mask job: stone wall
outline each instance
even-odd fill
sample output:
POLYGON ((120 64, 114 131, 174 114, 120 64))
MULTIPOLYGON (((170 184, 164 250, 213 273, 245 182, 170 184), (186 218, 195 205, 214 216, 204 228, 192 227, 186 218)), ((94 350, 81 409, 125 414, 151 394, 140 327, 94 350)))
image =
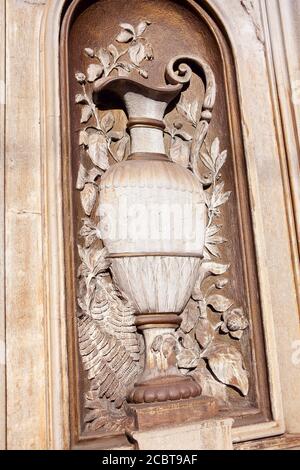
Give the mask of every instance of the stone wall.
MULTIPOLYGON (((68 448, 68 388, 66 346, 64 325, 63 256, 60 241, 62 237, 60 195, 60 175, 55 162, 59 157, 60 140, 59 129, 58 82, 45 86, 47 80, 58 80, 57 42, 60 12, 64 3, 60 0, 0 0, 0 178, 2 190, 0 196, 0 448, 25 449, 68 448)), ((300 376, 299 286, 297 230, 299 226, 299 179, 300 95, 299 34, 300 10, 298 1, 263 0, 251 1, 227 0, 210 0, 210 4, 228 24, 229 37, 241 41, 234 53, 244 58, 240 63, 253 60, 254 67, 247 86, 242 77, 246 70, 239 69, 241 101, 249 178, 252 183, 251 194, 255 198, 254 216, 257 246, 260 256, 260 280, 264 303, 269 313, 264 318, 265 333, 274 339, 267 342, 268 368, 275 378, 271 384, 275 420, 279 424, 274 434, 284 432, 300 434, 300 407, 299 398, 300 376), (256 131, 260 128, 263 135, 265 154, 258 148, 256 131), (265 66, 255 70, 255 64, 262 64, 266 56, 265 66), (244 29, 240 35, 240 23, 244 29)), ((256 428, 246 432, 242 429, 235 430, 234 441, 240 441, 263 436, 256 428)), ((265 436, 273 434, 274 430, 266 426, 265 436)))

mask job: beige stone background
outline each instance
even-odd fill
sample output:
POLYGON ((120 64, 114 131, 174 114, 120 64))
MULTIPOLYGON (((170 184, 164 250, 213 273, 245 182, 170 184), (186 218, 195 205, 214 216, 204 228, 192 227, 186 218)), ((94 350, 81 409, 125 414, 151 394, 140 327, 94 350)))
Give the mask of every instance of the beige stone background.
MULTIPOLYGON (((0 0, 0 251, 0 448, 25 449, 67 448, 69 439, 68 420, 66 351, 65 342, 61 217, 59 161, 59 122, 57 41, 62 0, 0 0)), ((299 264, 299 214, 300 95, 300 0, 212 0, 208 2, 222 18, 235 47, 243 120, 243 125, 251 193, 255 204, 253 212, 260 263, 260 280, 265 308, 264 324, 267 337, 268 361, 274 411, 274 426, 265 427, 264 436, 256 428, 246 433, 241 429, 234 433, 234 442, 285 433, 293 436, 295 448, 297 444, 295 436, 300 435, 300 397, 299 264), (250 70, 252 80, 247 82, 250 70)), ((276 447, 285 447, 278 438, 276 447)))

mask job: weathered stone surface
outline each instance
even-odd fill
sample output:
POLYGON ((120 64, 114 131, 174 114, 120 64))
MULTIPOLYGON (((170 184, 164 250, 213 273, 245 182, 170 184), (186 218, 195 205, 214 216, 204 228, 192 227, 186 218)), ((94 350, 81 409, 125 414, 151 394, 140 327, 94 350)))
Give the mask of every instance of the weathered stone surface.
MULTIPOLYGON (((8 429, 8 448, 26 449, 68 445, 67 426, 68 415, 65 335, 58 325, 62 325, 64 302, 61 240, 63 236, 60 218, 60 153, 58 81, 58 27, 64 0, 0 0, 0 156, 6 155, 0 164, 0 186, 4 188, 4 162, 6 207, 1 192, 0 211, 0 419, 0 447, 4 447, 8 429), (42 14, 46 7, 49 13, 45 28, 48 32, 48 42, 40 43, 42 14), (46 91, 47 115, 40 115, 41 104, 39 90, 41 83, 46 91), (48 219, 47 229, 49 233, 43 255, 42 214, 48 219), (44 270, 52 280, 51 295, 44 295, 44 270), (4 210, 6 214, 6 276, 3 280, 4 266, 4 210), (40 75, 40 48, 45 56, 45 82, 40 75), (47 165, 49 188, 41 180, 42 164, 47 165), (39 118, 47 129, 47 136, 41 146, 39 118), (61 433, 64 437, 55 444, 46 437, 54 430, 56 437, 61 433), (5 381, 5 330, 6 334, 8 365, 6 386, 5 381), (42 211, 41 189, 47 194, 47 203, 42 211), (6 328, 4 312, 4 286, 6 291, 6 328), (6 91, 4 81, 5 61, 7 69, 6 91), (52 315, 46 318, 47 304, 52 315), (4 45, 6 19, 6 50, 4 45), (52 395, 47 405, 47 395, 52 395)), ((270 26, 272 52, 268 42, 267 20, 259 23, 267 39, 265 46, 259 41, 251 19, 239 1, 210 0, 223 22, 231 38, 237 65, 237 79, 241 100, 242 122, 256 244, 257 260, 260 272, 260 294, 262 301, 274 421, 233 430, 233 439, 237 442, 277 434, 283 431, 283 416, 288 431, 299 433, 300 411, 297 400, 299 388, 299 364, 296 349, 300 339, 295 280, 299 272, 293 261, 297 252, 295 221, 299 180, 297 171, 299 147, 299 105, 291 101, 291 86, 296 98, 299 82, 297 16, 299 12, 298 2, 283 2, 283 32, 279 25, 281 19, 273 2, 267 2, 267 12, 262 8, 270 26), (278 90, 280 103, 268 87, 278 90), (284 49, 289 51, 288 68, 284 49), (265 59, 266 55, 270 65, 268 73, 265 59), (281 388, 283 397, 283 414, 281 410, 281 388), (275 67, 275 80, 273 76, 273 59, 275 67)), ((203 428, 203 423, 196 429, 188 428, 186 436, 191 436, 197 449, 210 445, 211 428, 203 428)), ((135 436, 142 448, 155 447, 154 434, 146 432, 135 436)), ((160 442, 168 445, 171 430, 158 433, 160 442)))
POLYGON ((38 53, 39 33, 43 10, 42 6, 12 0, 6 3, 6 151, 5 195, 6 199, 6 340, 7 360, 7 448, 12 449, 35 449, 47 447, 47 359, 46 342, 47 334, 44 313, 42 234, 41 195, 42 188, 41 177, 40 129, 39 72, 39 57, 38 53))
POLYGON ((219 420, 216 419, 188 425, 169 428, 150 430, 152 431, 136 431, 131 433, 131 437, 136 441, 137 448, 140 450, 223 450, 232 450, 232 441, 231 430, 233 419, 219 420))

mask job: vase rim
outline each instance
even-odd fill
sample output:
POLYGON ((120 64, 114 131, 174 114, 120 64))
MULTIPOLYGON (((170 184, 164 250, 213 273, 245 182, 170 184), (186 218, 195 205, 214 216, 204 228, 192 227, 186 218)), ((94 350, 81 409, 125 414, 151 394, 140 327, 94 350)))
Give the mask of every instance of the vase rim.
POLYGON ((135 92, 154 100, 170 103, 179 93, 182 89, 183 85, 181 84, 174 85, 154 86, 147 85, 135 79, 123 76, 121 77, 115 77, 104 79, 106 80, 101 79, 94 83, 93 98, 97 105, 99 102, 100 95, 104 92, 110 91, 122 97, 126 92, 135 92))

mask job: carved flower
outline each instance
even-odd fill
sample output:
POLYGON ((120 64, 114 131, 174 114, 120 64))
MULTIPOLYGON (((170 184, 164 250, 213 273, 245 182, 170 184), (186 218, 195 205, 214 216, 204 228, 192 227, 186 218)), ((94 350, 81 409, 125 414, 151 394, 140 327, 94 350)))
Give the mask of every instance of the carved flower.
POLYGON ((222 317, 223 321, 221 327, 220 326, 221 331, 225 333, 229 333, 231 337, 237 339, 241 339, 243 332, 249 325, 248 321, 242 309, 241 308, 237 308, 230 311, 223 313, 222 317))
POLYGON ((81 84, 83 84, 85 82, 86 78, 85 74, 81 72, 77 72, 75 75, 76 80, 81 84))

